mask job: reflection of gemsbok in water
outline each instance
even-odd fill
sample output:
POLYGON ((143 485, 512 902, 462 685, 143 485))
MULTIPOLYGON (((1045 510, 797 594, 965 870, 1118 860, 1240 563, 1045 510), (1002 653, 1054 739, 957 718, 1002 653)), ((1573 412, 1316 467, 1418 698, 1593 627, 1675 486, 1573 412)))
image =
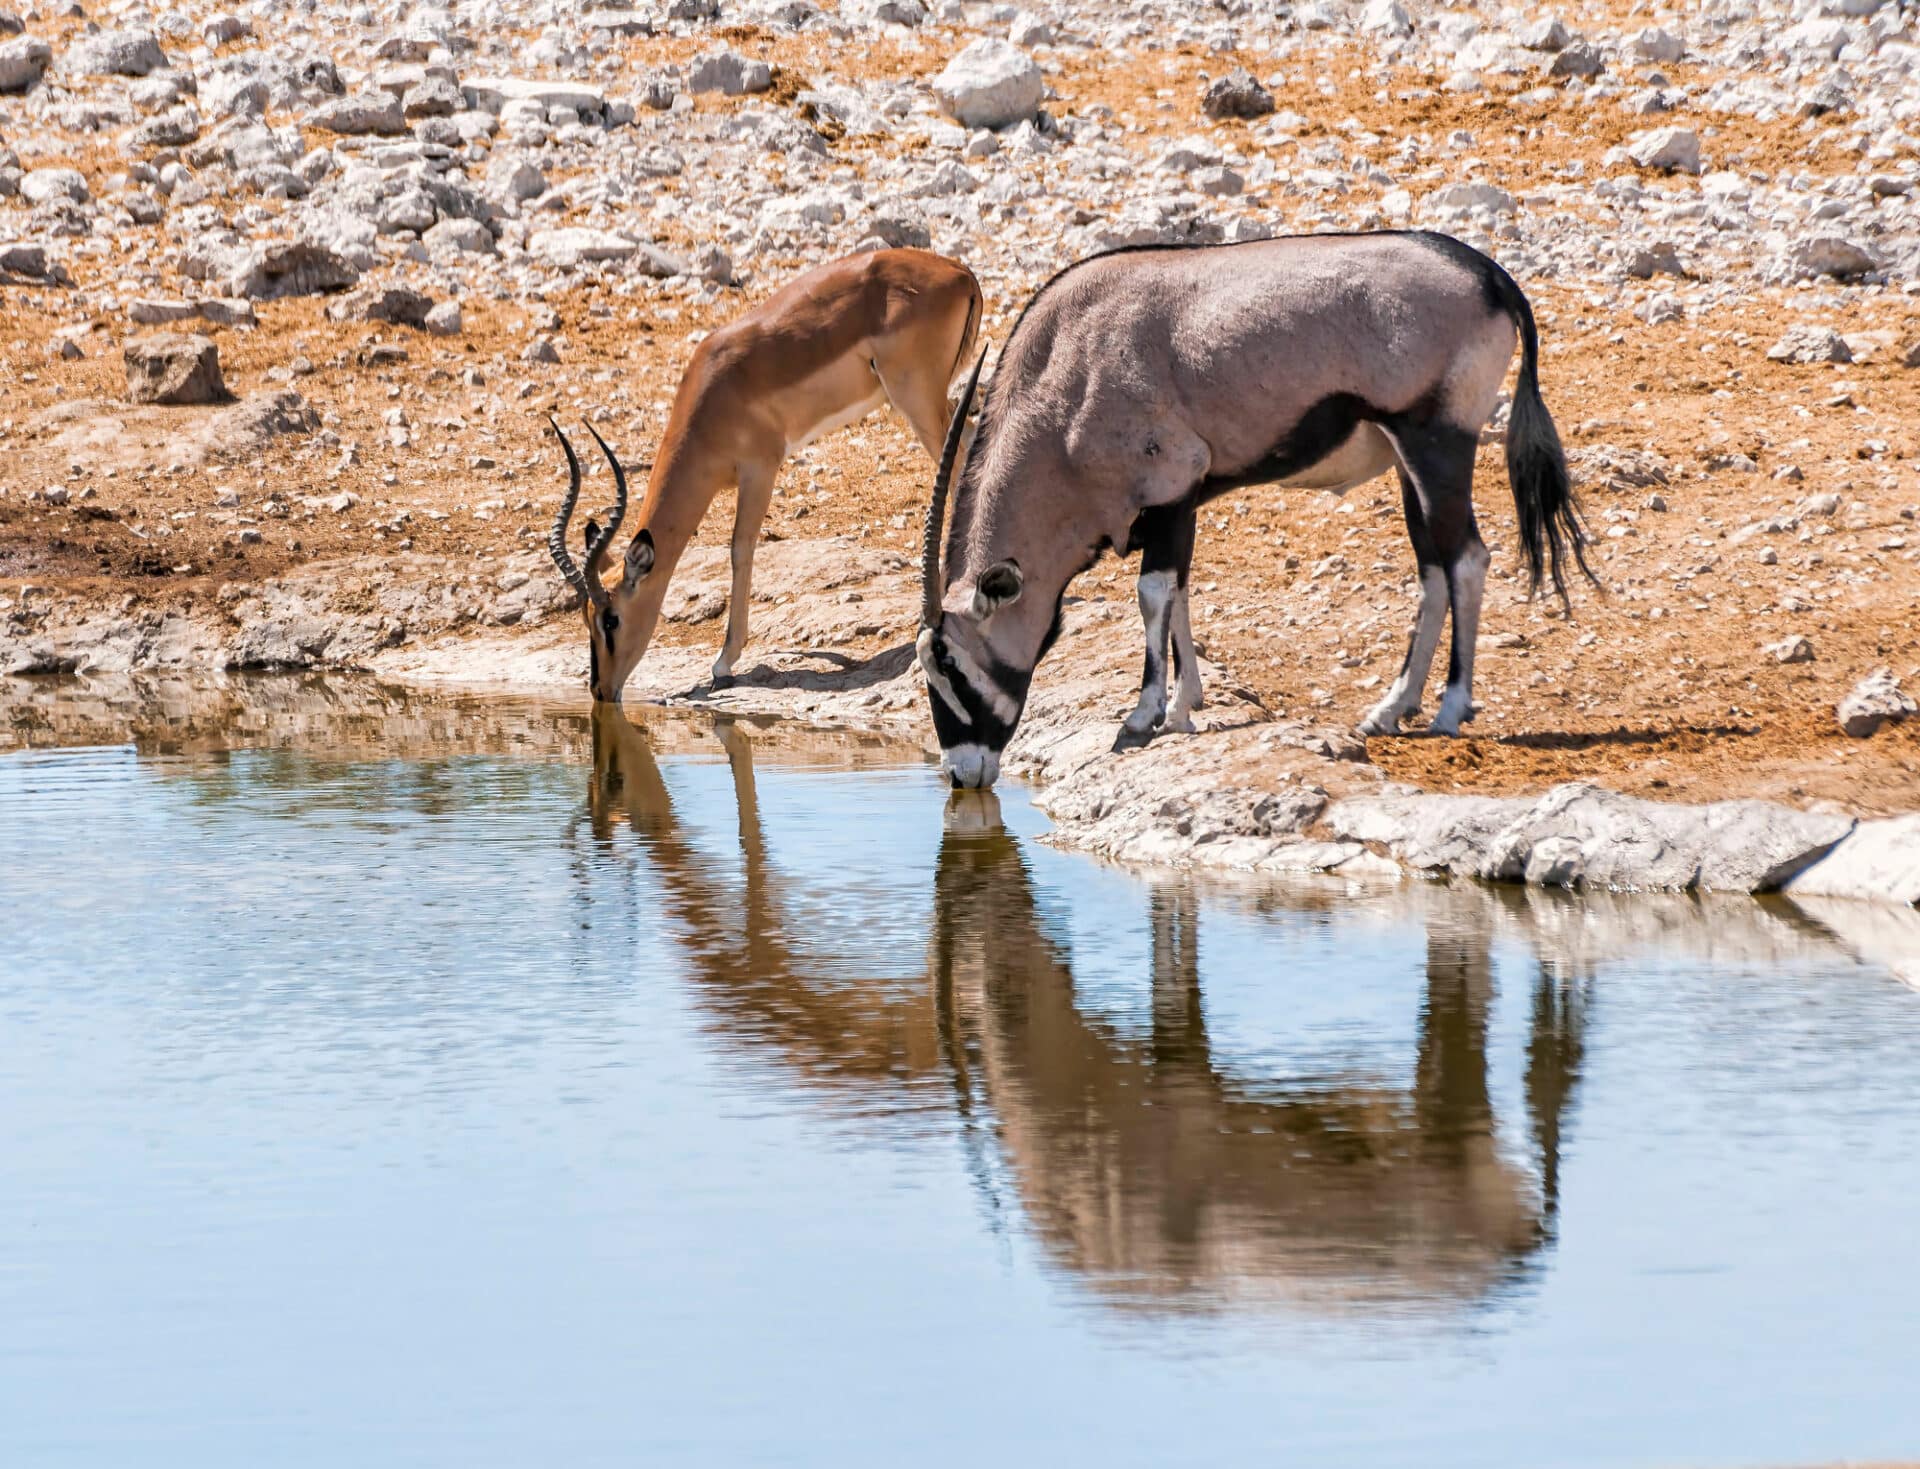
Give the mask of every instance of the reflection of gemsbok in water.
MULTIPOLYGON (((1015 841, 991 817, 950 824, 936 879, 935 981, 968 1020, 978 1088, 990 1101, 1023 1202, 1052 1253, 1101 1289, 1138 1302, 1270 1294, 1311 1298, 1377 1300, 1478 1297, 1513 1277, 1551 1229, 1552 1192, 1500 1148, 1486 1074, 1491 965, 1485 930, 1430 928, 1415 1072, 1409 1087, 1325 1075, 1252 1081, 1231 1076, 1214 1059, 1201 995, 1196 897, 1182 885, 1159 886, 1150 898, 1152 1008, 1147 1034, 1129 1037, 1077 1004, 1067 952, 1041 925, 1030 877, 1015 841)), ((1529 1104, 1544 1110, 1542 1179, 1552 1178, 1561 1116, 1577 1061, 1578 1040, 1555 1005, 1529 1056, 1529 1104)))
POLYGON ((683 835, 647 735, 612 708, 594 712, 593 829, 604 842, 620 814, 642 840, 686 942, 694 984, 727 1035, 771 1051, 812 1079, 926 1101, 943 1072, 970 1126, 984 1116, 1004 1163, 987 1171, 1008 1178, 1047 1253, 1113 1300, 1166 1307, 1284 1298, 1316 1303, 1480 1300, 1520 1274, 1552 1231, 1560 1121, 1579 1069, 1579 1011, 1550 979, 1537 989, 1525 1089, 1538 1173, 1498 1137, 1488 1082, 1487 1013, 1492 991, 1488 925, 1429 923, 1425 998, 1412 1080, 1396 1087, 1369 1076, 1236 1077, 1215 1059, 1201 996, 1197 898, 1181 884, 1155 888, 1150 901, 1152 1012, 1146 1035, 1130 1036, 1077 1003, 1068 947, 1046 929, 1029 870, 990 793, 953 796, 934 879, 930 984, 855 983, 783 919, 782 876, 765 851, 746 733, 721 724, 739 810, 741 876, 719 868, 683 835))

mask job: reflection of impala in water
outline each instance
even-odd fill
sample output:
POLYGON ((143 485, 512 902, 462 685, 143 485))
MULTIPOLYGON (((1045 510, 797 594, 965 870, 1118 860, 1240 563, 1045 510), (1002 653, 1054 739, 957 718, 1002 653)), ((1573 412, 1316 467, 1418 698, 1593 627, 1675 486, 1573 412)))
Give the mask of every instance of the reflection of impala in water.
POLYGON ((646 736, 614 709, 595 711, 594 831, 606 841, 619 807, 645 843, 687 939, 694 982, 730 1031, 770 1045, 809 1076, 898 1088, 946 1070, 965 1112, 988 1114, 1025 1212, 1050 1253, 1105 1294, 1164 1305, 1253 1296, 1367 1300, 1476 1299, 1517 1275, 1551 1232, 1560 1122, 1579 1065, 1579 1017, 1549 980, 1538 989, 1525 1078, 1539 1177, 1497 1139, 1486 1067, 1491 971, 1487 930, 1429 925, 1425 1002, 1410 1085, 1333 1075, 1255 1084, 1226 1073, 1213 1057, 1198 978, 1197 900, 1182 886, 1159 887, 1151 898, 1152 1018, 1148 1035, 1130 1037, 1077 1004, 1067 947, 1045 931, 1028 868, 989 795, 955 795, 935 872, 930 984, 903 991, 822 979, 830 966, 804 952, 785 920, 760 828, 749 741, 738 728, 720 725, 738 800, 744 883, 726 879, 683 836, 646 736))

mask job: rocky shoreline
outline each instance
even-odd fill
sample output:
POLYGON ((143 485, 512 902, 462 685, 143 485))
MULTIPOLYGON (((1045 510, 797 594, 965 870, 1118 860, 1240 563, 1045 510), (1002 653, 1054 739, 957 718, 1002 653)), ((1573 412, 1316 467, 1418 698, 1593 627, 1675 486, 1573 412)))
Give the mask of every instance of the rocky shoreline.
MULTIPOLYGON (((1454 877, 1572 889, 1754 894, 1920 905, 1920 813, 1865 820, 1838 808, 1799 809, 1768 801, 1656 802, 1573 781, 1533 794, 1486 796, 1426 791, 1391 779, 1368 759, 1368 744, 1346 729, 1277 715, 1227 670, 1203 663, 1208 695, 1192 736, 1166 735, 1139 751, 1109 750, 1120 713, 1133 704, 1137 628, 1113 603, 1071 600, 1061 641, 1042 672, 1006 770, 1029 784, 1053 828, 1049 841, 1123 862, 1283 874, 1454 877)), ((423 596, 402 565, 385 567, 392 583, 354 614, 341 605, 339 577, 313 573, 267 584, 197 615, 86 615, 67 625, 52 619, 12 646, 11 673, 258 668, 357 668, 410 686, 551 692, 580 699, 581 638, 571 616, 476 631, 457 600, 423 596)), ((875 731, 931 750, 922 680, 905 639, 868 657, 837 652, 852 636, 913 625, 911 573, 899 557, 826 540, 767 546, 756 594, 756 636, 740 677, 723 689, 708 682, 709 649, 698 645, 657 647, 639 671, 630 700, 875 731)), ((701 621, 726 584, 725 552, 702 547, 682 567, 668 615, 701 621)), ((539 568, 493 598, 564 602, 564 590, 539 568)), ((1920 955, 1920 913, 1914 913, 1914 952, 1920 955)))

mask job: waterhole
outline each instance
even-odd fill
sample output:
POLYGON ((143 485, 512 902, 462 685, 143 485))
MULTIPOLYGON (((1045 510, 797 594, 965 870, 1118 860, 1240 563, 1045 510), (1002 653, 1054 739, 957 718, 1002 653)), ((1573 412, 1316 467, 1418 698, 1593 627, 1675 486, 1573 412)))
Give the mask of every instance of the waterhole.
POLYGON ((1920 1449, 1914 1207, 1920 1149, 1920 996, 1790 906, 1428 884, 1260 883, 1129 872, 1052 849, 1021 790, 951 797, 918 752, 843 733, 656 712, 406 694, 365 681, 294 678, 208 685, 30 680, 0 692, 0 1460, 9 1465, 897 1464, 1768 1465, 1911 1455, 1920 1449))

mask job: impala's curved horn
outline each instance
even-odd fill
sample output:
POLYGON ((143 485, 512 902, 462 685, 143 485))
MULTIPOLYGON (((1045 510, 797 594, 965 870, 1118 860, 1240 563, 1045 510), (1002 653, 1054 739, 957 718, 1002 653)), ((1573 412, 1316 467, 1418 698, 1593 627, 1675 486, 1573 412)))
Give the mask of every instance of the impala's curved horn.
POLYGON ((922 624, 930 629, 938 626, 944 592, 941 569, 941 542, 951 482, 975 392, 988 350, 983 346, 955 408, 944 443, 923 533, 923 593, 922 624))
POLYGON ((586 577, 600 604, 605 605, 608 596, 601 584, 598 567, 601 555, 612 542, 624 518, 628 502, 628 488, 624 469, 613 452, 591 423, 583 421, 584 425, 600 447, 611 467, 615 479, 616 501, 607 524, 598 536, 588 545, 586 577))
POLYGON ((555 565, 569 586, 582 595, 597 603, 604 603, 604 595, 595 597, 593 588, 569 554, 566 545, 566 532, 576 506, 581 484, 581 473, 578 459, 567 438, 550 414, 549 423, 562 446, 568 463, 570 479, 568 490, 549 534, 548 548, 555 565))

